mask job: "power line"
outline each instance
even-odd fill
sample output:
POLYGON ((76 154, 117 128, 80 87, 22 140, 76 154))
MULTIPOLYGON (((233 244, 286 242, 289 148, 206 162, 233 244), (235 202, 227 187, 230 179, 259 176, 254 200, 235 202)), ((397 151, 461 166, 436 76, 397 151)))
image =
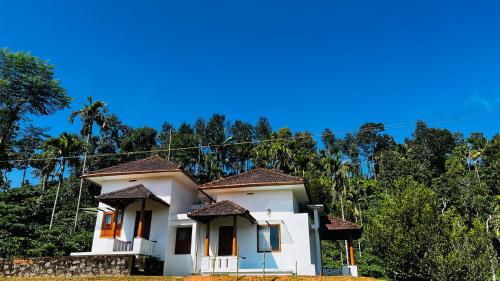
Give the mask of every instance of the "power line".
MULTIPOLYGON (((274 138, 272 139, 258 140, 224 144, 220 144, 202 145, 186 147, 161 149, 126 152, 108 153, 87 155, 87 158, 94 158, 114 156, 129 155, 166 152, 173 151, 179 151, 195 149, 200 149, 213 148, 225 146, 231 146, 253 144, 283 141, 293 141, 293 138, 274 138)), ((489 111, 491 112, 485 112, 468 114, 464 114, 460 116, 452 116, 427 120, 425 124, 432 124, 449 123, 492 117, 499 117, 500 113, 489 111)), ((383 127, 370 127, 363 129, 354 130, 352 131, 359 132, 380 131, 381 129, 388 130, 411 127, 415 126, 415 120, 414 122, 396 123, 387 125, 383 124, 383 127)), ((17 162, 25 162, 70 159, 79 159, 83 157, 83 155, 74 155, 76 156, 58 157, 45 157, 39 158, 17 159, 2 160, 0 163, 17 162)), ((323 133, 310 133, 308 135, 298 136, 294 137, 296 138, 312 136, 321 137, 323 133)), ((350 131, 332 131, 332 135, 342 135, 352 132, 350 131)))

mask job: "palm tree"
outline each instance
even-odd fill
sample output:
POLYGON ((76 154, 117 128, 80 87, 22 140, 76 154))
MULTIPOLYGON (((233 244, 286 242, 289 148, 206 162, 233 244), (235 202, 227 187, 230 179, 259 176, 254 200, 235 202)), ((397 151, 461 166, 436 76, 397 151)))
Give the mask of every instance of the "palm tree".
MULTIPOLYGON (((86 149, 84 153, 84 158, 82 170, 82 174, 84 174, 86 167, 87 155, 90 150, 91 145, 90 141, 92 134, 94 123, 96 123, 102 129, 106 127, 106 105, 103 101, 99 101, 93 102, 92 98, 93 97, 89 96, 87 97, 89 105, 85 104, 83 108, 75 111, 71 113, 69 121, 73 124, 75 117, 79 116, 82 122, 82 128, 80 132, 82 137, 86 137, 86 149)), ((80 182, 78 200, 76 210, 74 225, 74 229, 76 229, 78 219, 78 215, 80 207, 81 195, 83 184, 83 179, 81 177, 80 182)))
POLYGON ((75 166, 78 161, 78 157, 77 156, 80 152, 83 146, 83 142, 79 138, 77 135, 65 133, 62 133, 59 137, 55 138, 50 138, 43 144, 48 153, 50 153, 53 157, 58 158, 57 164, 58 184, 51 217, 49 228, 50 230, 52 227, 59 194, 61 186, 62 186, 65 169, 69 162, 75 166))

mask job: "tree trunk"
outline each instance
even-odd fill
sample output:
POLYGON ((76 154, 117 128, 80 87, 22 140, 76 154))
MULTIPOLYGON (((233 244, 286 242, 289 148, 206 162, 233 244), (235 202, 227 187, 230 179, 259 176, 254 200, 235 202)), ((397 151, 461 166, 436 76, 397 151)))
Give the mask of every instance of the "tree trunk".
MULTIPOLYGON (((83 178, 80 178, 80 182, 79 189, 77 204, 75 215, 74 226, 73 231, 75 231, 77 226, 79 210, 80 206, 82 190, 83 186, 83 178)), ((87 153, 89 152, 90 142, 90 136, 91 138, 90 132, 87 136, 87 148, 85 153, 84 154, 84 158, 82 170, 82 175, 85 174, 86 165, 87 157, 87 153)))
POLYGON ((29 165, 25 164, 23 170, 22 179, 21 186, 23 186, 25 181, 27 168, 28 166, 29 165))
POLYGON ((55 212, 57 204, 57 202, 61 186, 63 181, 64 167, 62 167, 59 176, 59 181, 53 206, 50 223, 49 228, 50 229, 52 228, 55 212))

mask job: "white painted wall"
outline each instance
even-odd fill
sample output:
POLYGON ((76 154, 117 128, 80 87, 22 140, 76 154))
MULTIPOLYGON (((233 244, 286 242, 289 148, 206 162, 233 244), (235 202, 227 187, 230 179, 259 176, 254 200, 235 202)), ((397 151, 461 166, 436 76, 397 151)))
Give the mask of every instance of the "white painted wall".
POLYGON ((182 276, 191 274, 194 272, 194 268, 196 256, 196 238, 198 234, 196 226, 194 222, 185 216, 184 219, 179 220, 178 215, 188 213, 191 209, 192 205, 198 203, 198 191, 189 186, 187 186, 178 182, 174 182, 171 195, 172 202, 170 209, 169 222, 169 226, 165 234, 167 241, 165 249, 164 275, 182 276), (191 253, 184 255, 175 255, 175 239, 177 227, 185 227, 190 225, 192 228, 192 238, 191 253))
POLYGON ((260 212, 265 213, 267 209, 271 209, 272 212, 294 213, 294 198, 292 190, 270 190, 268 191, 237 192, 229 192, 219 193, 215 195, 216 201, 229 200, 238 204, 252 212, 260 212))
MULTIPOLYGON (((101 193, 106 193, 118 190, 135 185, 142 184, 157 196, 171 205, 169 207, 150 199, 146 200, 146 210, 152 210, 152 220, 149 240, 156 241, 154 253, 161 259, 165 261, 168 251, 169 245, 175 237, 175 228, 169 227, 171 215, 175 215, 181 212, 186 212, 191 208, 192 204, 197 202, 198 198, 195 183, 173 177, 153 177, 149 178, 145 177, 139 178, 132 182, 128 179, 116 179, 103 181, 101 193)), ((140 210, 140 202, 139 200, 126 207, 124 211, 124 216, 122 229, 120 237, 116 237, 123 241, 133 241, 133 235, 136 212, 140 210)), ((99 211, 97 216, 92 247, 92 252, 100 253, 112 251, 113 239, 109 238, 100 238, 100 229, 102 224, 103 212, 99 211)), ((99 209, 106 210, 111 207, 99 202, 99 209)))
MULTIPOLYGON (((170 208, 151 200, 147 200, 146 209, 153 210, 150 240, 157 241, 155 253, 161 258, 165 260, 164 269, 164 275, 188 275, 199 272, 205 234, 205 225, 196 223, 185 216, 198 201, 197 187, 194 183, 173 177, 155 177, 151 178, 140 178, 133 182, 128 179, 116 179, 102 182, 102 194, 138 184, 142 184, 169 204, 170 208), (176 227, 192 226, 192 242, 191 253, 186 255, 174 255, 176 227)), ((310 230, 308 213, 299 213, 299 205, 292 190, 281 189, 279 190, 268 190, 225 192, 216 193, 212 195, 217 201, 230 200, 249 210, 257 220, 258 224, 277 223, 281 225, 281 252, 266 253, 266 263, 268 269, 277 268, 294 272, 296 263, 299 275, 315 275, 314 256, 314 236, 310 230)), ((239 254, 246 258, 240 261, 240 269, 262 269, 262 253, 257 253, 257 225, 250 222, 239 216, 237 228, 239 254)), ((120 239, 126 241, 132 241, 136 211, 140 209, 140 202, 135 202, 126 208, 124 216, 124 222, 120 239)), ((103 213, 99 212, 96 221, 92 252, 106 252, 112 249, 112 239, 103 239, 99 237, 103 213)), ((219 218, 211 222, 210 245, 210 253, 214 255, 218 240, 219 227, 225 225, 232 225, 232 218, 219 218)), ((100 203, 98 208, 105 209, 106 205, 100 203)))

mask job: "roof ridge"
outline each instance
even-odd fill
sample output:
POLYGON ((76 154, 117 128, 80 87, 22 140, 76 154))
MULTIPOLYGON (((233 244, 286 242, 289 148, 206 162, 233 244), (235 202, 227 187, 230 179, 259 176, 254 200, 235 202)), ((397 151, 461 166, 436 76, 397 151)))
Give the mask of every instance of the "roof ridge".
POLYGON ((235 177, 244 175, 253 171, 257 169, 261 169, 259 168, 255 168, 250 170, 249 170, 242 173, 232 175, 215 180, 202 184, 201 186, 209 185, 211 184, 220 182, 224 180, 230 179, 235 177))
POLYGON ((286 173, 279 169, 273 169, 263 168, 259 168, 265 170, 269 172, 285 176, 286 177, 292 178, 295 179, 299 179, 303 180, 303 178, 298 176, 294 176, 286 173))
POLYGON ((109 170, 113 168, 113 169, 123 167, 128 165, 133 164, 144 162, 155 158, 159 158, 162 161, 168 162, 174 165, 175 165, 179 170, 181 166, 177 163, 166 159, 157 154, 152 156, 136 160, 123 163, 112 166, 111 166, 86 173, 87 174, 94 174, 109 170))
POLYGON ((228 200, 222 200, 215 203, 206 205, 198 209, 189 212, 191 215, 196 214, 203 211, 217 207, 223 204, 229 204, 233 207, 237 209, 242 212, 247 212, 248 210, 239 205, 232 201, 228 200))
MULTIPOLYGON (((281 170, 277 169, 273 169, 261 167, 256 167, 252 169, 241 173, 232 175, 225 177, 209 182, 200 185, 200 188, 213 186, 218 184, 222 184, 226 181, 230 181, 230 180, 235 178, 244 176, 248 174, 257 172, 259 171, 267 173, 274 175, 285 177, 287 179, 299 181, 303 181, 305 180, 301 177, 295 176, 287 174, 281 170)), ((278 183, 285 182, 287 181, 276 181, 278 183)), ((230 184, 228 185, 232 185, 234 184, 230 184)))
POLYGON ((104 168, 94 171, 95 172, 105 170, 111 168, 119 167, 133 163, 143 162, 144 161, 149 160, 153 158, 154 158, 158 157, 163 158, 158 155, 154 155, 156 156, 152 156, 136 160, 127 162, 112 166, 104 168))

